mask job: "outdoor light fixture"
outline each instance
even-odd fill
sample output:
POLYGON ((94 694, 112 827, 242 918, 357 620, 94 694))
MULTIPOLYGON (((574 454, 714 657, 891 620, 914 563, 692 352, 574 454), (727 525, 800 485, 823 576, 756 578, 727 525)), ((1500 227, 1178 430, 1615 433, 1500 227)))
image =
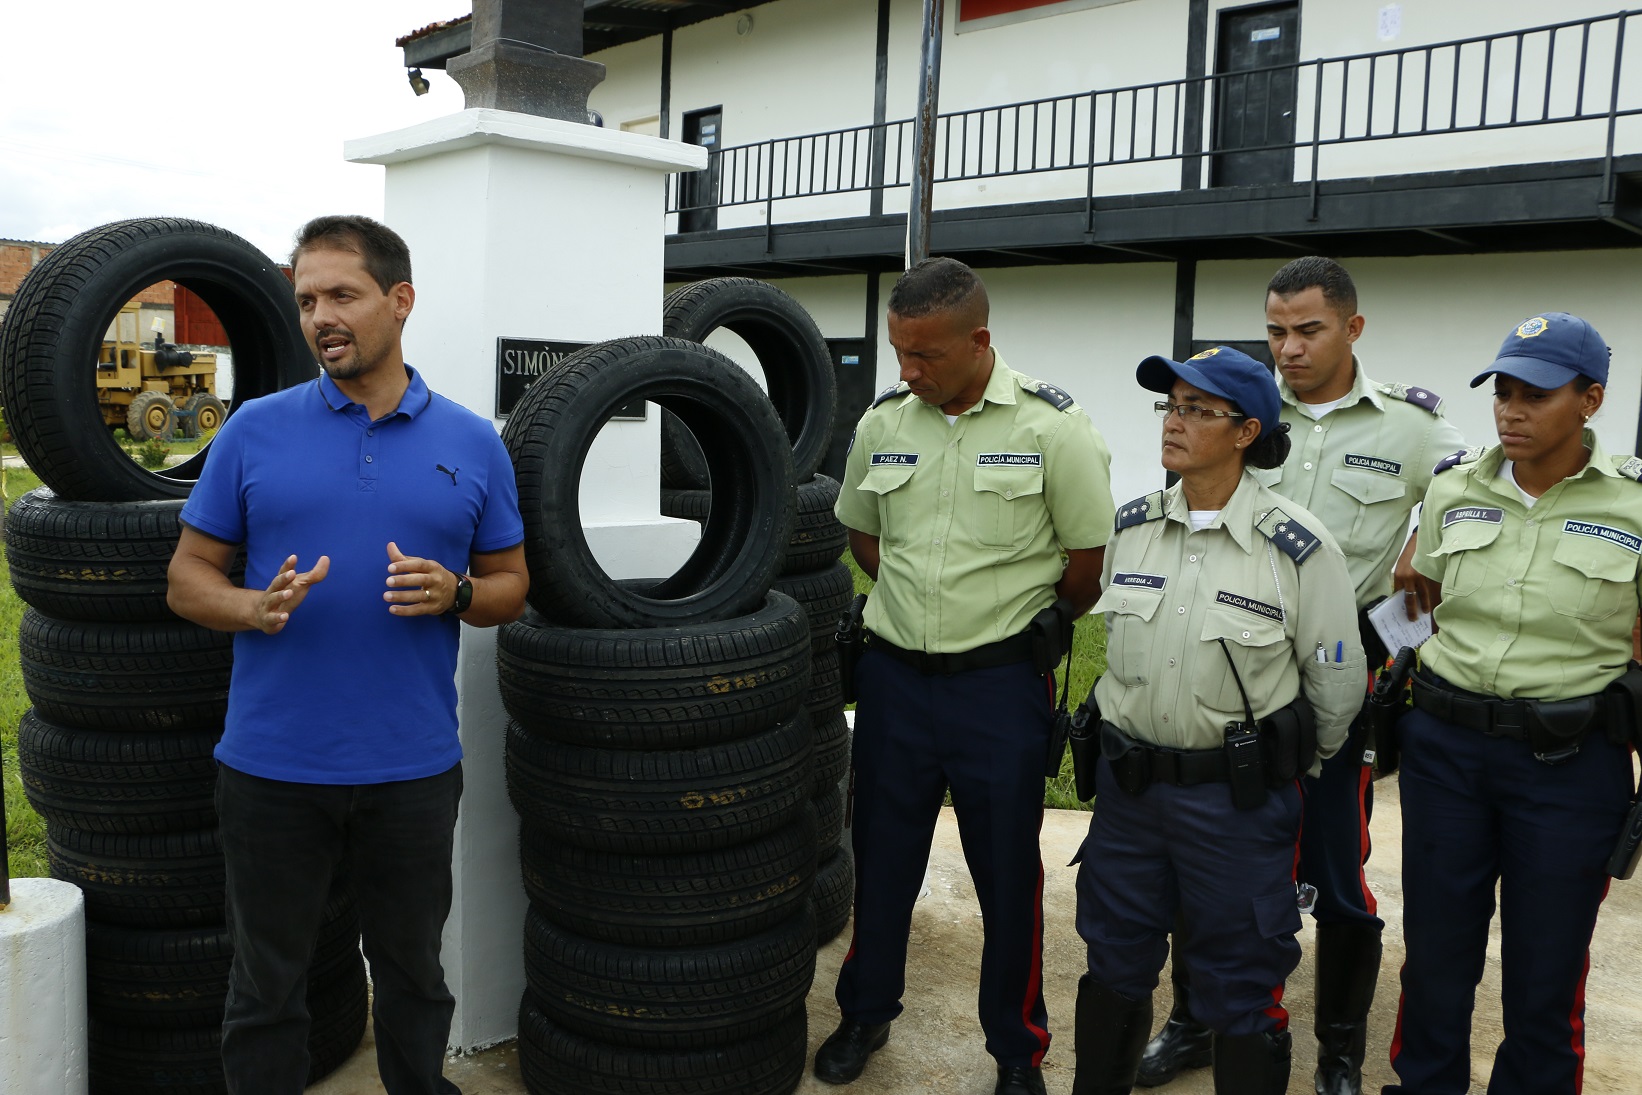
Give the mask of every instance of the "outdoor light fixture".
POLYGON ((408 81, 414 93, 418 96, 426 95, 430 88, 430 84, 424 77, 420 68, 408 69, 408 81))

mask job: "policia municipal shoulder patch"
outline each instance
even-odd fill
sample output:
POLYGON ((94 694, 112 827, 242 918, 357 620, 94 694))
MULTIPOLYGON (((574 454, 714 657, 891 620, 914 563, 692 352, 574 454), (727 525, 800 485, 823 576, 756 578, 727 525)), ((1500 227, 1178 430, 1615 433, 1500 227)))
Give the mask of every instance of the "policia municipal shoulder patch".
POLYGON ((1297 564, 1301 564, 1315 552, 1320 543, 1317 535, 1290 517, 1281 508, 1273 508, 1257 525, 1258 530, 1297 564))
POLYGON ((1157 491, 1142 497, 1134 499, 1118 509, 1114 521, 1114 530, 1117 531, 1164 517, 1164 491, 1157 491))

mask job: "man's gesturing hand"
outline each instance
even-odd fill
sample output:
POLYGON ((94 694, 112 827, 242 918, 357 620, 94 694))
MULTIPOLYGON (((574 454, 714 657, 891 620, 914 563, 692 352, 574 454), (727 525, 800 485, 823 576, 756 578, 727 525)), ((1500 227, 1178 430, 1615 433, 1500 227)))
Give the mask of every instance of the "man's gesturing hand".
POLYGON ((257 628, 267 634, 275 634, 282 630, 294 610, 302 603, 311 587, 324 580, 328 573, 330 561, 328 556, 321 556, 313 568, 299 574, 296 569, 297 557, 294 553, 286 559, 279 572, 258 601, 255 622, 257 628))
POLYGON ((455 603, 456 577, 437 561, 404 555, 394 542, 388 542, 387 551, 390 562, 387 583, 389 589, 383 596, 393 614, 409 616, 424 615, 441 615, 455 603))

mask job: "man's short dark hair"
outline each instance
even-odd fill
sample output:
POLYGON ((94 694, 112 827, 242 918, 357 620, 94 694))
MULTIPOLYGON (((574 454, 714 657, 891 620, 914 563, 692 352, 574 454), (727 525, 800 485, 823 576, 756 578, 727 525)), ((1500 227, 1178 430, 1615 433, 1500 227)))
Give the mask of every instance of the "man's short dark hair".
POLYGON ((366 270, 385 295, 395 284, 412 282, 411 261, 408 246, 396 232, 375 220, 359 215, 328 215, 315 218, 302 227, 297 234, 291 257, 293 269, 300 255, 307 251, 324 248, 358 253, 363 259, 366 270))
POLYGON ((1290 261, 1273 276, 1267 287, 1267 295, 1274 294, 1286 299, 1314 287, 1320 289, 1326 302, 1345 318, 1358 314, 1358 300, 1354 282, 1344 267, 1334 260, 1319 256, 1307 256, 1290 261))
POLYGON ((961 314, 975 326, 985 326, 989 317, 989 301, 984 284, 971 268, 956 259, 936 257, 924 260, 905 272, 894 285, 888 298, 888 312, 904 318, 918 318, 939 313, 961 314))

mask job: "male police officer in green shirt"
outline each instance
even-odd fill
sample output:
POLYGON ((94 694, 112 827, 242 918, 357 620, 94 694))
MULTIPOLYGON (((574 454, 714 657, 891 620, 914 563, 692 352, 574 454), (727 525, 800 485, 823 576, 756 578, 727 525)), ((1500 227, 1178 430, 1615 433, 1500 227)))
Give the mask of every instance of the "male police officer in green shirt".
POLYGON ((843 1021, 816 1054, 815 1076, 834 1085, 855 1080, 901 1010, 910 919, 944 795, 949 788, 984 920, 979 1009, 989 1051, 998 1063, 997 1095, 1043 1095, 1040 1063, 1050 1041, 1041 987, 1042 870, 1038 844, 1045 765, 1053 713, 1045 670, 1034 666, 1029 623, 1061 598, 1074 616, 1086 613, 1098 597, 1103 550, 1113 524, 1108 450, 1085 413, 1062 391, 1012 371, 991 346, 986 289, 970 268, 951 259, 931 259, 905 273, 889 295, 888 326, 902 382, 881 394, 857 426, 836 511, 858 563, 877 583, 865 612, 869 642, 856 670, 852 840, 857 878, 853 944, 840 972, 837 995, 843 1021))
MULTIPOLYGON (((1360 611, 1398 590, 1422 607, 1430 608, 1432 587, 1408 563, 1415 543, 1408 531, 1410 513, 1423 497, 1437 461, 1465 445, 1459 431, 1440 414, 1441 399, 1423 387, 1376 382, 1365 375, 1351 348, 1365 327, 1353 282, 1344 267, 1328 258, 1304 257, 1285 265, 1269 282, 1266 298, 1267 337, 1277 368, 1282 422, 1289 426, 1293 449, 1281 467, 1253 473, 1268 487, 1313 512, 1343 550, 1360 611)), ((1360 719, 1346 747, 1324 764, 1321 776, 1307 781, 1299 877, 1316 889, 1317 955, 1315 1027, 1319 1042, 1316 1090, 1322 1095, 1360 1095, 1367 1020, 1380 964, 1382 923, 1364 877, 1372 794, 1360 719)), ((1209 1065, 1209 1032, 1191 1016, 1188 986, 1175 974, 1175 1005, 1166 1026, 1148 1047, 1138 1081, 1148 1086, 1167 1082, 1183 1068, 1209 1065)), ((1385 651, 1364 616, 1359 626, 1371 669, 1383 662, 1385 651)))

